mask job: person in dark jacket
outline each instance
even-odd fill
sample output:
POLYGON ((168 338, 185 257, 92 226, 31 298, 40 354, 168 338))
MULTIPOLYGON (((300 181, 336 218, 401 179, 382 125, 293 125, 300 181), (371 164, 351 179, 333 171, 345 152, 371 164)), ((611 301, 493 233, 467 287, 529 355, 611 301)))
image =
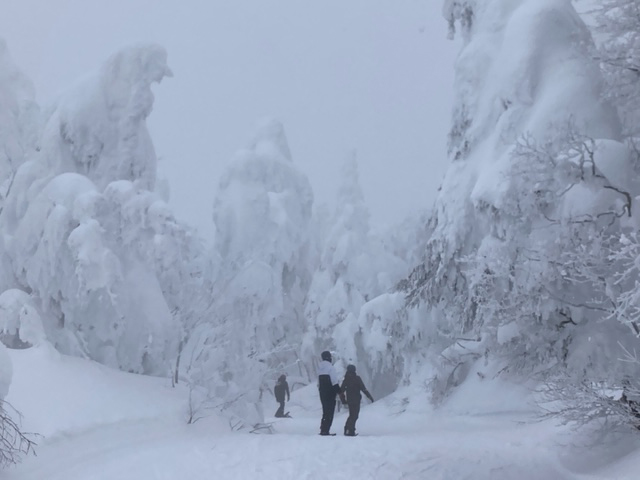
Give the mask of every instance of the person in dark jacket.
POLYGON ((285 393, 288 401, 290 400, 290 393, 288 384, 286 380, 286 375, 282 374, 278 379, 276 384, 274 388, 274 393, 276 400, 280 405, 278 409, 275 414, 275 417, 285 417, 284 407, 285 409, 285 393))
POLYGON ((320 428, 320 435, 330 435, 330 429, 332 425, 336 403, 336 397, 340 391, 339 379, 332 363, 332 357, 330 351, 324 351, 321 355, 322 361, 319 363, 317 371, 318 375, 318 386, 320 398, 322 405, 323 411, 320 428))
POLYGON ((346 373, 340 389, 340 397, 342 402, 347 404, 349 409, 349 414, 344 427, 344 435, 349 436, 356 436, 356 422, 359 416, 361 400, 361 392, 367 396, 372 403, 374 400, 362 381, 361 377, 356 374, 356 367, 348 364, 346 373))

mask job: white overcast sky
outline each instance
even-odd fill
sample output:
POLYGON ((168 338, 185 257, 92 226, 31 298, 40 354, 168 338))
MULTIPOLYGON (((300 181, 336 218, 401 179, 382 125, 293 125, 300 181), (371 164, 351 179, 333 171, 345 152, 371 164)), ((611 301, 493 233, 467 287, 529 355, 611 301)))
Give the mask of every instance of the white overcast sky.
POLYGON ((332 204, 343 160, 350 150, 357 149, 362 186, 375 224, 389 224, 431 204, 446 167, 446 143, 452 100, 453 64, 458 45, 446 39, 446 27, 439 0, 2 0, 0 29, 14 60, 34 82, 42 106, 85 73, 95 69, 113 52, 129 43, 152 42, 165 46, 174 75, 155 88, 156 104, 148 122, 160 161, 160 176, 170 179, 172 207, 179 218, 197 227, 209 239, 213 234, 212 207, 219 176, 233 154, 251 138, 256 123, 264 116, 276 117, 284 123, 295 164, 308 175, 318 203, 332 204))

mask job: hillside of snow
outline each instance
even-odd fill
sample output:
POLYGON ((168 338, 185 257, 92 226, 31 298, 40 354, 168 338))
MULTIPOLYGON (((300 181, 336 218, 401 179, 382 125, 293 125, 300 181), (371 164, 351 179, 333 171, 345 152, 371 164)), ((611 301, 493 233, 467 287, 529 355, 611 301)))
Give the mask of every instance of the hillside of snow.
MULTIPOLYGON (((185 422, 188 400, 188 388, 173 389, 167 380, 118 372, 90 361, 61 355, 46 346, 10 351, 14 375, 7 401, 23 412, 24 429, 44 435, 38 439, 37 456, 28 456, 21 464, 4 472, 3 480, 91 480, 232 479, 378 479, 521 480, 636 479, 640 453, 632 453, 618 460, 611 451, 600 451, 592 446, 568 446, 566 432, 547 422, 534 422, 527 391, 497 381, 483 380, 471 381, 439 411, 432 412, 421 389, 405 390, 371 404, 363 404, 358 425, 359 436, 351 439, 340 435, 345 418, 345 408, 336 415, 333 427, 336 437, 317 436, 321 410, 314 384, 293 391, 287 407, 293 419, 268 418, 273 434, 252 434, 245 431, 233 432, 227 422, 213 415, 191 425, 185 422)), ((267 412, 277 408, 271 396, 264 401, 267 412)))

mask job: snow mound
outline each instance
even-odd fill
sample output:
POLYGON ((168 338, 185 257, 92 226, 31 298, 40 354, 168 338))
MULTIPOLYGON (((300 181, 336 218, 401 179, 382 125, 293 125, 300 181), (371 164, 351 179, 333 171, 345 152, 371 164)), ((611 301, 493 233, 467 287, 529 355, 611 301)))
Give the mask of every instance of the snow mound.
POLYGON ((61 435, 69 436, 115 423, 127 423, 156 418, 182 418, 186 405, 184 390, 172 388, 169 380, 121 372, 84 359, 62 355, 46 344, 23 350, 7 349, 13 368, 13 376, 6 400, 23 415, 23 431, 39 433, 45 437, 44 442, 61 435))
POLYGON ((533 418, 536 414, 537 408, 532 400, 533 387, 529 388, 525 385, 515 385, 500 378, 499 374, 500 364, 497 362, 486 365, 484 361, 478 361, 471 367, 467 380, 460 385, 442 407, 443 411, 451 415, 483 416, 488 415, 515 415, 533 418))

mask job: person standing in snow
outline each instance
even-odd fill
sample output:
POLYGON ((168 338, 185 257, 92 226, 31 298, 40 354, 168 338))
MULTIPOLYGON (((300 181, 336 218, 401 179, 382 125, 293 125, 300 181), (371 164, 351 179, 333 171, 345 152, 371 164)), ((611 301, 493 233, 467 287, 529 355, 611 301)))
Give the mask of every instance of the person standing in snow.
POLYGON ((324 351, 321 355, 321 362, 319 363, 317 371, 318 375, 318 388, 323 411, 320 428, 320 435, 330 435, 330 430, 333 420, 336 403, 336 397, 340 391, 339 380, 335 369, 332 363, 332 357, 330 351, 324 351))
POLYGON ((356 374, 356 367, 348 364, 345 376, 340 389, 340 397, 342 402, 347 404, 349 409, 349 414, 344 427, 344 436, 356 436, 356 422, 359 416, 361 400, 361 392, 367 396, 372 403, 374 400, 362 381, 361 377, 356 374))
POLYGON ((274 416, 279 418, 285 416, 284 407, 285 409, 285 393, 288 401, 290 401, 290 393, 288 383, 286 380, 286 375, 282 374, 278 379, 276 384, 274 388, 274 394, 276 400, 280 405, 274 416))

